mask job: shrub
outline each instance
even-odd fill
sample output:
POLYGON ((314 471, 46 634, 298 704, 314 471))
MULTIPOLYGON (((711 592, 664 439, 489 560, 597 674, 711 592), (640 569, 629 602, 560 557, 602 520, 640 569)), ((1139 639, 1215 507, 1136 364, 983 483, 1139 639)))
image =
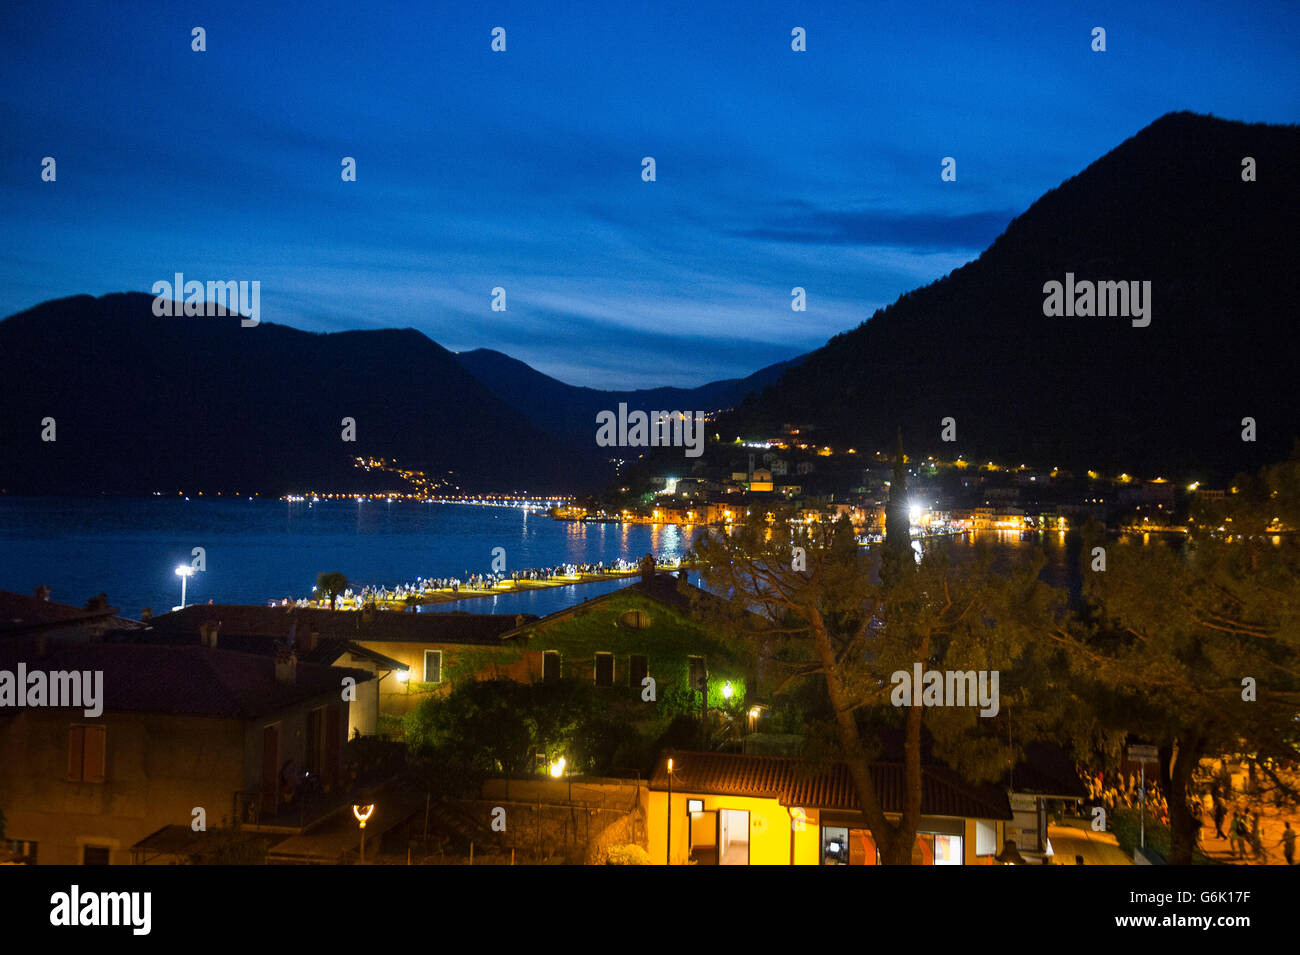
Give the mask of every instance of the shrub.
POLYGON ((640 846, 635 844, 610 846, 606 860, 606 865, 650 865, 650 860, 648 851, 640 846))

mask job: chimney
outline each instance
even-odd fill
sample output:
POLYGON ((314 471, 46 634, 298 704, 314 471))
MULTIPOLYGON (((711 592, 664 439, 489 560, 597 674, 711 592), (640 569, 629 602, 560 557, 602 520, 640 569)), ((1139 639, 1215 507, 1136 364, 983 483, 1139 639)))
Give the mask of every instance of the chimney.
POLYGON ((292 685, 296 683, 297 658, 296 652, 292 648, 278 645, 275 652, 274 669, 276 682, 287 685, 292 685))
POLYGON ((218 645, 218 638, 221 622, 219 621, 208 620, 203 622, 200 626, 200 638, 201 646, 216 649, 218 645))
POLYGON ((685 583, 689 583, 689 571, 685 568, 681 568, 677 575, 679 580, 685 583))
POLYGON ((35 588, 35 598, 42 601, 49 601, 51 591, 49 587, 45 585, 40 585, 35 588))
POLYGON ((144 607, 141 612, 141 621, 145 623, 151 623, 153 614, 152 607, 144 607))
POLYGON ((655 574, 655 562, 652 555, 646 554, 639 562, 640 575, 643 583, 648 584, 651 582, 655 574))
POLYGON ((517 628, 522 626, 525 622, 525 618, 523 614, 515 614, 515 627, 517 628))

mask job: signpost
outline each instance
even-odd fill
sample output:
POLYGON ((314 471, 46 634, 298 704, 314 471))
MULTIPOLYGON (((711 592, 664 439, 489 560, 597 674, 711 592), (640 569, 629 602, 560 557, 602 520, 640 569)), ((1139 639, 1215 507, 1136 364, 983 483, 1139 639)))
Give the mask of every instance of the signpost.
POLYGON ((1127 749, 1127 757, 1129 761, 1139 762, 1140 766, 1141 780, 1139 797, 1141 828, 1141 848, 1145 849, 1145 804, 1146 800, 1145 779, 1145 764, 1150 763, 1158 763, 1157 747, 1150 745, 1130 745, 1127 749))

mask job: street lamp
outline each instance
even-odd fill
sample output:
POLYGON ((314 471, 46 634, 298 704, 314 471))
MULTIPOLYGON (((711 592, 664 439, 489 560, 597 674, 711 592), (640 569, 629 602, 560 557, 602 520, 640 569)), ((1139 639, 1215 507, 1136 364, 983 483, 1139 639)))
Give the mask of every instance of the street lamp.
POLYGON ((726 701, 730 701, 734 694, 734 689, 729 681, 723 684, 724 685, 721 691, 722 696, 726 701))
POLYGON ((186 589, 187 579, 195 573, 194 568, 188 565, 179 565, 175 571, 176 575, 180 576, 182 581, 182 597, 179 609, 184 609, 186 602, 186 589))
POLYGON ((365 838, 364 833, 367 821, 370 817, 374 810, 374 804, 364 805, 353 805, 352 809, 355 817, 359 821, 360 835, 360 864, 364 864, 364 854, 365 838))
POLYGON ((668 785, 667 821, 666 860, 666 865, 671 865, 671 820, 672 816, 671 809, 672 785, 673 761, 671 757, 667 761, 668 785))

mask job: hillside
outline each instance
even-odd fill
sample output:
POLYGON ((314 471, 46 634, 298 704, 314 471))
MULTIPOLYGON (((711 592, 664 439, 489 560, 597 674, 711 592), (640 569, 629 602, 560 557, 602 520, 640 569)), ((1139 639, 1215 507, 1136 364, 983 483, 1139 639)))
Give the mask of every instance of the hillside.
POLYGON ((1286 455, 1300 431, 1300 404, 1294 395, 1300 344, 1294 325, 1300 290, 1295 258, 1300 195, 1300 127, 1231 122, 1186 112, 1164 116, 1032 204, 977 260, 879 310, 860 326, 831 340, 722 422, 721 434, 756 437, 774 434, 785 421, 811 424, 815 442, 883 450, 901 424, 909 452, 1107 471, 1225 476, 1286 455), (1065 281, 1067 271, 1080 280, 1151 281, 1151 324, 1139 328, 1123 317, 1046 317, 1044 283, 1065 281), (1257 421, 1258 442, 1243 443, 1241 420, 1249 415, 1257 421), (957 419, 957 443, 941 442, 941 418, 957 419), (1259 181, 1242 182, 1242 157, 1256 159, 1259 181))
POLYGON ((534 426, 465 371, 452 354, 414 329, 313 334, 265 322, 245 329, 236 317, 154 317, 150 295, 131 293, 50 301, 0 322, 0 361, 4 381, 0 420, 0 488, 10 493, 128 493, 218 491, 277 493, 315 489, 371 489, 352 465, 353 456, 377 455, 437 474, 452 472, 453 481, 472 491, 561 491, 601 479, 600 460, 592 446, 571 448, 534 426), (57 441, 41 441, 41 420, 55 418, 57 441), (343 417, 356 419, 356 442, 341 439, 343 417))

